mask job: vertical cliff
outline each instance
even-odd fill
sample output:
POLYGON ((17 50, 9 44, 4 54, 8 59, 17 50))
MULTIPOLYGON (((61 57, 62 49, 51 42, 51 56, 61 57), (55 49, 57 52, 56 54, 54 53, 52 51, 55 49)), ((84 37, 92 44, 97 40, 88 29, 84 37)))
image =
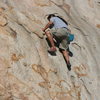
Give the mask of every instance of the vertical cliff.
POLYGON ((41 0, 0 0, 0 100, 100 100, 100 67, 99 63, 100 59, 100 1, 98 0, 41 0), (49 47, 41 29, 47 24, 46 15, 52 13, 57 13, 65 19, 67 20, 72 33, 75 34, 75 39, 70 45, 70 49, 73 53, 73 57, 70 57, 71 62, 72 66, 72 70, 68 71, 66 64, 61 53, 57 50, 57 56, 52 56, 46 51, 49 47))

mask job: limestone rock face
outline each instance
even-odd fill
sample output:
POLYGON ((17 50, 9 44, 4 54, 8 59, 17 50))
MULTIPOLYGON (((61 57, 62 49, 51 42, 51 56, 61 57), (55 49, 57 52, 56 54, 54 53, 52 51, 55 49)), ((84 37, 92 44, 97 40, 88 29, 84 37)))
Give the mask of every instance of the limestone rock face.
POLYGON ((100 57, 100 0, 0 0, 0 100, 100 100, 100 63, 99 65, 100 57), (44 35, 43 34, 42 29, 47 22, 46 15, 50 14, 53 13, 57 13, 69 22, 69 28, 74 35, 75 33, 75 39, 70 45, 70 49, 73 53, 73 57, 70 57, 71 62, 72 66, 72 70, 68 71, 65 61, 58 48, 57 51, 57 56, 51 56, 47 51, 49 47, 44 35))

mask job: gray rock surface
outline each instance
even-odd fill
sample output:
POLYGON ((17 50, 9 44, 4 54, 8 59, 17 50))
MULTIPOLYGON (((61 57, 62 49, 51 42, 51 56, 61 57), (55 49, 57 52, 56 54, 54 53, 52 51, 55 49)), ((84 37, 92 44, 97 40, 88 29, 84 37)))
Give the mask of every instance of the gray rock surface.
POLYGON ((100 66, 99 64, 100 60, 100 1, 98 0, 40 0, 0 0, 0 100, 100 100, 100 66), (75 36, 75 40, 70 44, 70 49, 73 53, 73 57, 70 58, 72 65, 72 70, 68 71, 66 64, 62 55, 57 48, 57 56, 51 56, 47 51, 49 47, 41 29, 47 24, 46 15, 51 13, 57 13, 68 21, 69 25, 69 29, 71 29, 71 31, 75 36))

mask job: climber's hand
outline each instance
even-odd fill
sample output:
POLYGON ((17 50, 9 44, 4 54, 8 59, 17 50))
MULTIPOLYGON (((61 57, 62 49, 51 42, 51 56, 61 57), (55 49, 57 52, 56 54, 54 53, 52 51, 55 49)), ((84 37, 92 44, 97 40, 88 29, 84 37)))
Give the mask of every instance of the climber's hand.
POLYGON ((43 33, 44 31, 43 35, 45 35, 45 30, 46 29, 42 28, 43 33))
POLYGON ((42 31, 45 32, 45 30, 46 29, 42 28, 42 31))

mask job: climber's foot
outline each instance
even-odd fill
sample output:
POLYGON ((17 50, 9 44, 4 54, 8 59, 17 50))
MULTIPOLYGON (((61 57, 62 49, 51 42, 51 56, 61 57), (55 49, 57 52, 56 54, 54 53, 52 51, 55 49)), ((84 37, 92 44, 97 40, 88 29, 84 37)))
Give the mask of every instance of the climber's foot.
POLYGON ((67 64, 67 65, 69 72, 71 69, 71 65, 69 61, 67 64))
POLYGON ((47 51, 52 52, 56 52, 56 48, 54 47, 52 47, 47 51))
POLYGON ((73 57, 73 53, 70 51, 68 51, 68 55, 71 57, 73 57))
POLYGON ((66 50, 68 51, 68 55, 71 57, 73 57, 73 53, 71 52, 69 48, 66 50))
POLYGON ((55 47, 51 47, 48 51, 51 55, 56 56, 56 51, 57 51, 55 47))

